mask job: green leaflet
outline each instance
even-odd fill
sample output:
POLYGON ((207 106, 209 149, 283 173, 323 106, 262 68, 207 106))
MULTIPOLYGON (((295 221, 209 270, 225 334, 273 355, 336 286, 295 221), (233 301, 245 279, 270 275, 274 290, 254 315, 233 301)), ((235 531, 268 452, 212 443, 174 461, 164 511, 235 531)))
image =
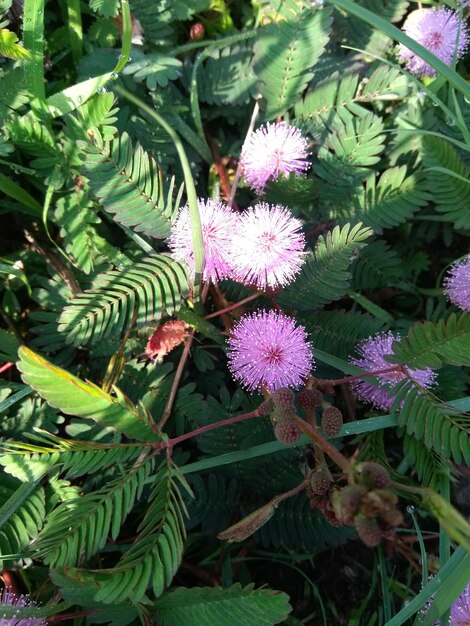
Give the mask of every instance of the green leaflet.
POLYGON ((159 597, 171 582, 180 564, 184 546, 185 532, 183 516, 186 512, 180 489, 189 490, 187 483, 177 468, 168 459, 162 464, 153 481, 154 486, 148 502, 148 507, 144 518, 137 530, 137 536, 131 547, 113 568, 102 570, 69 569, 65 572, 69 578, 87 582, 93 581, 96 591, 93 600, 107 604, 125 602, 129 597, 134 602, 139 602, 150 585, 155 596, 159 597))
POLYGON ((238 583, 226 589, 218 587, 213 588, 207 587, 189 589, 181 587, 163 595, 155 604, 156 622, 159 626, 184 626, 200 624, 223 626, 270 626, 281 622, 287 617, 291 610, 288 597, 285 593, 267 589, 254 589, 254 585, 249 585, 244 588, 238 583))
POLYGON ((307 311, 320 308, 327 303, 337 300, 343 296, 349 286, 351 277, 349 268, 357 253, 365 244, 366 239, 371 236, 372 231, 360 223, 353 226, 347 224, 341 229, 337 226, 324 237, 320 235, 314 252, 308 258, 295 282, 286 288, 279 297, 279 301, 287 306, 294 307, 302 311, 307 311))
POLYGON ((153 158, 140 147, 139 143, 134 147, 126 132, 119 137, 110 141, 102 141, 100 136, 94 136, 94 142, 78 142, 84 161, 83 169, 93 191, 106 211, 112 214, 117 222, 156 238, 162 239, 170 236, 170 228, 179 206, 173 206, 172 192, 174 187, 170 184, 166 196, 163 186, 162 174, 153 158))
POLYGON ((331 27, 331 8, 312 9, 307 3, 286 0, 279 3, 274 20, 259 30, 254 49, 254 71, 261 81, 260 90, 265 99, 265 118, 271 119, 283 114, 293 106, 313 76, 312 70, 327 44, 331 27))
POLYGON ((61 368, 54 365, 38 354, 23 345, 19 350, 19 360, 16 367, 21 371, 23 380, 32 387, 52 406, 60 409, 63 413, 92 419, 102 426, 108 426, 124 434, 128 437, 148 441, 156 441, 158 437, 146 420, 121 394, 114 398, 92 383, 83 381, 61 368))
POLYGON ((411 368, 423 368, 428 367, 436 369, 441 367, 445 363, 458 366, 470 365, 470 314, 465 312, 458 314, 452 313, 447 320, 440 320, 436 323, 428 322, 418 322, 413 325, 406 336, 393 344, 394 356, 389 358, 390 362, 401 363, 411 368))
POLYGON ((139 326, 149 325, 160 320, 164 314, 171 315, 178 311, 189 294, 188 270, 176 261, 168 254, 156 254, 146 257, 140 261, 127 266, 120 271, 112 270, 98 276, 92 289, 75 296, 69 305, 64 308, 59 320, 59 332, 67 334, 67 342, 78 346, 91 342, 95 343, 109 336, 115 337, 124 332, 135 322, 139 326))
POLYGON ((63 502, 49 514, 44 529, 40 534, 35 545, 35 551, 45 562, 54 567, 78 565, 83 553, 87 559, 103 548, 109 535, 115 540, 127 515, 142 496, 143 489, 154 465, 154 458, 147 458, 142 463, 136 464, 117 479, 110 481, 99 490, 63 502))

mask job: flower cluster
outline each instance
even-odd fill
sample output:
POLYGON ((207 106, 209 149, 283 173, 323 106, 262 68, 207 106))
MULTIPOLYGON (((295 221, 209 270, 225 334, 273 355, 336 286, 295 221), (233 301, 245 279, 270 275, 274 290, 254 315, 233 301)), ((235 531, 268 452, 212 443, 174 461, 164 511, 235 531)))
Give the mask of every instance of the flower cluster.
MULTIPOLYGON (((33 606, 36 604, 30 600, 28 596, 23 595, 17 596, 8 588, 3 588, 3 589, 0 595, 0 614, 1 614, 1 606, 28 607, 33 606)), ((47 622, 45 619, 41 618, 28 617, 24 618, 19 617, 19 615, 11 617, 2 616, 0 615, 0 626, 46 626, 47 622)))
MULTIPOLYGON (((469 33, 466 24, 461 21, 458 13, 444 7, 432 8, 417 9, 409 14, 403 26, 403 32, 435 55, 447 65, 451 66, 455 58, 460 59, 466 51, 469 40, 469 33)), ((424 76, 433 76, 437 74, 436 70, 415 53, 401 43, 398 48, 398 53, 409 71, 419 77, 424 76)))
MULTIPOLYGON (((300 220, 293 217, 284 206, 260 203, 240 214, 236 214, 221 202, 198 200, 198 206, 201 218, 205 258, 203 273, 204 280, 216 280, 227 277, 263 289, 283 286, 292 281, 300 269, 304 259, 305 238, 302 232, 300 220)), ((194 273, 194 258, 189 210, 186 206, 180 213, 167 243, 176 259, 186 261, 194 273)))
POLYGON ((247 138, 243 146, 240 160, 241 168, 248 185, 258 192, 263 191, 269 179, 278 179, 281 174, 287 176, 292 172, 296 175, 303 174, 309 168, 308 157, 308 145, 306 140, 298 129, 290 126, 284 122, 273 124, 269 123, 261 127, 247 138))
MULTIPOLYGON (((421 387, 428 388, 434 384, 435 378, 434 372, 430 369, 409 369, 407 373, 397 370, 384 373, 376 374, 376 378, 381 386, 375 386, 366 379, 352 382, 351 386, 354 393, 360 400, 370 403, 376 407, 386 411, 392 406, 394 400, 393 387, 408 376, 421 387)), ((384 357, 393 354, 392 345, 399 337, 390 332, 379 334, 366 340, 358 346, 359 358, 353 357, 349 359, 350 363, 368 372, 374 372, 385 369, 389 369, 393 367, 384 357)))
POLYGON ((450 301, 463 310, 470 311, 470 256, 462 261, 453 264, 450 269, 444 280, 444 291, 450 301))
POLYGON ((450 622, 451 626, 470 626, 470 583, 464 590, 451 606, 450 622))

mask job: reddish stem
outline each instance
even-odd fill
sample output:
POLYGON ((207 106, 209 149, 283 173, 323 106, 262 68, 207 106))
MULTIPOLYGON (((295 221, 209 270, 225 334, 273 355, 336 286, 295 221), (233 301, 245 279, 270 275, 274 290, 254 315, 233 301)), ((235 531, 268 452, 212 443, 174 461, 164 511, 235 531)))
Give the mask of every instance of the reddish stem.
POLYGON ((347 384, 354 381, 383 374, 395 372, 399 372, 407 375, 407 372, 403 365, 396 365, 392 366, 371 372, 365 372, 361 374, 350 376, 340 379, 336 380, 330 379, 318 379, 319 382, 333 386, 337 386, 343 384, 347 384))
POLYGON ((4 365, 0 367, 0 374, 12 367, 15 364, 12 362, 7 362, 9 363, 5 363, 4 365))
POLYGON ((342 454, 328 441, 321 436, 318 431, 304 420, 297 416, 294 417, 297 424, 303 433, 312 439, 317 446, 328 456, 330 457, 333 462, 345 472, 348 472, 350 465, 349 460, 342 454))
POLYGON ((220 310, 214 312, 204 317, 205 320, 213 318, 226 313, 239 307, 257 298, 262 292, 258 291, 249 296, 220 310))
POLYGON ((171 448, 184 441, 214 429, 236 423, 259 416, 259 412, 257 408, 254 411, 229 418, 210 424, 206 425, 177 437, 166 442, 157 442, 163 448, 171 448))
POLYGON ((48 617, 47 620, 49 622, 59 622, 69 620, 80 617, 86 617, 91 615, 94 613, 91 611, 80 611, 78 612, 70 613, 53 615, 48 617))

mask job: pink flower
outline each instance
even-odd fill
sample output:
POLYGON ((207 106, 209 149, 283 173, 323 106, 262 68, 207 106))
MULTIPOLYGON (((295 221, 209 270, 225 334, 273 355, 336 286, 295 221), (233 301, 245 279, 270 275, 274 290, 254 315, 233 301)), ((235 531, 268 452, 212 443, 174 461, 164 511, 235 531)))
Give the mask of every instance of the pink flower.
POLYGON ((238 226, 232 237, 229 249, 229 257, 233 272, 232 277, 241 282, 256 286, 262 289, 284 286, 293 280, 303 264, 305 255, 305 238, 301 230, 303 224, 281 205, 271 205, 261 202, 240 215, 238 226))
MULTIPOLYGON (((210 200, 205 200, 198 199, 198 206, 200 214, 205 254, 205 262, 203 270, 203 279, 216 281, 229 275, 230 267, 227 256, 227 250, 237 222, 237 216, 223 203, 210 200)), ((191 224, 189 210, 187 206, 181 210, 175 223, 172 228, 172 232, 168 240, 168 244, 175 258, 180 261, 185 261, 194 274, 194 259, 191 224)))
POLYGON ((470 626, 470 584, 469 584, 451 606, 450 622, 451 626, 470 626))
MULTIPOLYGON (((391 408, 394 400, 393 387, 407 376, 402 371, 394 371, 389 373, 376 374, 375 378, 379 381, 380 387, 375 386, 367 379, 352 382, 351 387, 355 395, 362 401, 370 403, 376 407, 385 411, 391 408)), ((350 358, 349 362, 368 372, 373 372, 394 366, 385 360, 385 356, 393 354, 392 345, 399 337, 390 332, 376 335, 362 342, 358 347, 359 358, 350 358)), ((431 387, 434 383, 434 372, 430 369, 408 369, 409 375, 416 383, 425 388, 431 387)))
POLYGON ((295 319, 274 311, 259 311, 243 317, 234 327, 228 343, 228 365, 234 378, 250 391, 266 387, 270 392, 284 387, 298 387, 311 370, 313 365, 313 359, 305 328, 296 325, 295 319))
POLYGON ((308 153, 308 143, 299 130, 283 122, 274 124, 269 123, 259 128, 248 137, 243 146, 240 161, 244 176, 248 184, 258 193, 262 191, 269 179, 278 179, 281 172, 287 177, 292 171, 297 175, 303 174, 310 166, 307 160, 308 153))
MULTIPOLYGON (((469 39, 468 29, 465 23, 460 21, 458 14, 444 7, 434 8, 417 9, 409 14, 403 26, 403 31, 410 37, 422 45, 448 65, 452 65, 455 51, 456 60, 462 57, 467 47, 469 39)), ((427 63, 419 56, 406 47, 400 44, 398 48, 398 54, 406 62, 406 66, 409 71, 417 76, 433 76, 437 74, 436 70, 427 63)))
MULTIPOLYGON (((29 607, 36 606, 34 602, 30 601, 29 597, 25 595, 17 596, 10 590, 4 587, 0 596, 0 615, 1 613, 1 607, 6 605, 20 608, 21 607, 29 607)), ((3 616, 5 617, 0 617, 0 626, 45 626, 48 622, 42 618, 29 617, 21 618, 17 616, 9 617, 3 616)))
POLYGON ((459 261, 453 264, 444 280, 444 290, 446 295, 451 302, 462 309, 470 312, 470 256, 463 261, 459 261))

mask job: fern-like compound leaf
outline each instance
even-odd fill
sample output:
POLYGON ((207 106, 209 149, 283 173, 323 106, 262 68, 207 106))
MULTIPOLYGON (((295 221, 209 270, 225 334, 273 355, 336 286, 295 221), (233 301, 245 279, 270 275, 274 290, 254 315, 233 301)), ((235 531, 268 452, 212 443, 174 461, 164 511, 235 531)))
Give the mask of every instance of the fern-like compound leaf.
POLYGON ((428 392, 418 388, 411 381, 407 380, 398 385, 395 399, 391 411, 398 413, 398 425, 404 428, 408 434, 423 442, 428 449, 433 450, 440 456, 447 459, 451 458, 457 463, 470 463, 470 419, 448 405, 441 402, 428 392))
POLYGON ((95 280, 93 288, 73 298, 70 304, 65 307, 59 319, 59 331, 67 335, 67 342, 77 346, 91 342, 95 343, 109 336, 116 336, 127 329, 134 321, 139 326, 148 325, 159 321, 165 313, 170 315, 179 310, 183 301, 189 295, 188 270, 167 254, 159 254, 146 257, 141 261, 126 267, 122 271, 112 270, 101 275, 95 280))
POLYGON ((436 369, 440 367, 445 363, 458 366, 470 366, 470 314, 466 312, 458 315, 454 313, 446 320, 441 319, 437 323, 427 322, 417 322, 411 328, 407 336, 392 345, 395 356, 391 361, 404 364, 411 368, 423 368, 428 367, 436 369))
POLYGON ((168 459, 161 466, 154 479, 154 487, 149 499, 149 505, 145 516, 137 531, 137 537, 131 547, 114 567, 106 570, 67 569, 67 574, 70 578, 93 580, 96 591, 93 600, 107 604, 122 602, 131 597, 134 602, 140 601, 150 585, 156 597, 161 596, 164 590, 171 582, 180 565, 186 535, 183 516, 186 512, 180 489, 189 490, 188 485, 179 471, 168 459))
POLYGON ((146 482, 153 468, 154 459, 147 459, 128 470, 116 480, 109 482, 99 490, 63 502, 49 515, 43 531, 39 535, 35 548, 37 554, 50 566, 76 566, 83 554, 87 559, 104 547, 109 535, 115 540, 126 517, 140 498, 146 482))
POLYGON ((17 366, 25 383, 29 385, 34 389, 47 401, 50 406, 60 409, 65 414, 92 419, 102 426, 108 426, 129 437, 146 441, 155 441, 157 436, 145 419, 121 394, 117 397, 113 397, 92 383, 83 381, 61 368, 54 365, 38 354, 23 345, 19 350, 19 359, 17 366))
POLYGON ((313 76, 312 69, 323 52, 328 40, 331 27, 331 11, 329 7, 314 9, 306 3, 287 0, 280 3, 275 19, 269 24, 260 29, 254 49, 254 71, 261 81, 260 90, 265 99, 266 117, 270 119, 282 114, 294 104, 313 76))
POLYGON ((153 158, 138 144, 134 147, 128 135, 124 133, 119 137, 110 141, 102 141, 99 135, 94 138, 94 142, 77 142, 83 153, 83 172, 88 177, 91 188, 105 210, 113 215, 116 221, 139 232, 144 232, 149 235, 161 239, 169 236, 171 225, 174 220, 178 207, 174 207, 171 198, 166 198, 163 186, 162 174, 153 158))
POLYGON ((243 587, 238 583, 228 588, 212 587, 182 588, 177 588, 163 595, 155 604, 156 616, 156 625, 161 626, 187 626, 191 624, 217 624, 217 626, 269 626, 285 621, 291 609, 287 594, 267 589, 255 589, 253 584, 243 587))
POLYGON ((321 308, 326 304, 337 300, 344 295, 350 283, 351 276, 349 268, 360 249, 365 245, 365 241, 372 235, 372 231, 359 223, 352 227, 348 223, 342 228, 336 227, 324 237, 319 237, 314 253, 309 256, 303 268, 295 282, 284 291, 279 298, 280 302, 303 311, 321 308))
POLYGON ((437 211, 442 214, 442 219, 453 223, 456 228, 470 229, 470 213, 468 209, 470 202, 470 185, 468 179, 468 169, 453 146, 448 141, 441 137, 427 136, 423 138, 423 163, 427 169, 427 182, 432 192, 437 211))

